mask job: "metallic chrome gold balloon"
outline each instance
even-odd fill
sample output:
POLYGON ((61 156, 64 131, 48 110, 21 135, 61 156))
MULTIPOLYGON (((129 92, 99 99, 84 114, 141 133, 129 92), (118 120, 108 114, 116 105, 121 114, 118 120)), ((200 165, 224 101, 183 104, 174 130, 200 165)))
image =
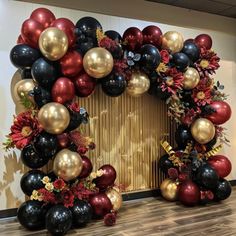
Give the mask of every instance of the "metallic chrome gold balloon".
POLYGON ((214 138, 215 134, 215 127, 213 123, 209 120, 205 118, 197 118, 199 119, 195 120, 191 127, 191 132, 193 137, 197 142, 201 144, 205 144, 209 142, 214 138))
POLYGON ((139 71, 136 71, 132 72, 131 78, 128 82, 127 88, 126 89, 128 94, 132 96, 136 97, 144 93, 149 90, 150 85, 150 81, 148 77, 145 73, 139 71))
POLYGON ((112 71, 113 67, 113 58, 110 52, 104 48, 98 47, 90 49, 84 56, 83 61, 83 67, 87 74, 94 78, 102 78, 108 75, 112 71))
POLYGON ((16 83, 22 80, 21 75, 20 69, 18 69, 14 74, 12 78, 10 88, 11 86, 11 96, 15 104, 17 102, 18 100, 14 94, 14 90, 16 83))
POLYGON ((67 51, 68 47, 68 39, 65 33, 61 30, 55 27, 49 27, 42 32, 39 38, 39 47, 42 54, 47 58, 52 61, 54 61, 58 60, 64 56, 67 51))
POLYGON ((43 129, 49 133, 54 134, 60 134, 66 129, 69 124, 70 120, 70 116, 69 112, 66 107, 58 103, 53 102, 45 104, 39 111, 38 116, 39 123, 42 125, 43 129))
POLYGON ((184 40, 182 35, 179 33, 175 31, 169 31, 165 33, 162 38, 162 48, 165 49, 169 50, 173 53, 180 52, 183 47, 184 40))
POLYGON ((190 67, 185 71, 184 75, 183 86, 184 89, 189 90, 195 88, 198 84, 200 80, 200 76, 198 72, 195 68, 190 67))
POLYGON ((80 156, 77 152, 73 152, 68 149, 62 149, 62 150, 58 152, 53 162, 53 172, 59 177, 66 181, 72 180, 78 177, 82 169, 83 165, 82 160, 80 156))
POLYGON ((113 208, 113 210, 117 211, 121 208, 122 204, 122 197, 120 193, 116 190, 113 188, 111 189, 110 189, 107 191, 106 192, 107 197, 109 198, 112 204, 113 208))
POLYGON ((178 194, 178 187, 176 182, 172 180, 167 178, 168 179, 166 179, 162 182, 160 187, 161 193, 163 197, 164 198, 169 201, 173 201, 177 200, 178 194))

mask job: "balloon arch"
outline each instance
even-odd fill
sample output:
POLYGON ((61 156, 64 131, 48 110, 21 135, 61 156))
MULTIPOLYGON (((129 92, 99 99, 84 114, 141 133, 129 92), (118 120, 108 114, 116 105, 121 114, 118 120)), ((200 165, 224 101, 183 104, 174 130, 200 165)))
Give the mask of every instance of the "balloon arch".
POLYGON ((12 96, 18 110, 5 144, 7 149, 16 147, 21 150, 21 161, 32 170, 24 174, 21 180, 21 189, 31 198, 18 208, 18 220, 24 227, 32 230, 46 227, 52 233, 65 234, 72 226, 80 227, 86 224, 92 217, 103 218, 106 225, 114 225, 116 218, 116 214, 122 203, 122 199, 119 189, 114 184, 116 177, 116 170, 109 164, 102 166, 97 172, 92 172, 93 165, 85 153, 96 146, 90 138, 83 135, 77 128, 83 123, 88 123, 88 113, 75 102, 75 97, 86 97, 93 93, 97 84, 101 84, 103 92, 110 97, 120 96, 125 90, 130 96, 137 97, 147 92, 166 101, 169 115, 174 118, 179 125, 175 134, 177 146, 174 150, 167 141, 162 140, 161 144, 167 154, 159 158, 159 167, 168 177, 162 183, 160 187, 162 195, 165 199, 172 201, 178 200, 185 205, 205 204, 212 201, 224 200, 230 196, 231 187, 228 181, 224 179, 231 171, 231 164, 228 158, 222 155, 216 155, 223 143, 228 141, 224 136, 224 129, 220 125, 226 122, 231 116, 231 107, 225 102, 226 96, 221 90, 224 86, 210 78, 219 67, 220 59, 212 49, 212 38, 206 34, 201 34, 194 38, 185 40, 179 32, 169 31, 163 34, 159 27, 152 25, 145 27, 142 31, 134 26, 126 29, 122 36, 114 30, 104 32, 100 23, 92 17, 82 17, 76 24, 65 18, 56 18, 49 9, 39 8, 32 12, 31 17, 23 22, 20 35, 10 54, 11 63, 22 71, 22 79, 14 85, 12 96), (38 169, 47 164, 51 158, 53 162, 53 171, 47 174, 38 169))

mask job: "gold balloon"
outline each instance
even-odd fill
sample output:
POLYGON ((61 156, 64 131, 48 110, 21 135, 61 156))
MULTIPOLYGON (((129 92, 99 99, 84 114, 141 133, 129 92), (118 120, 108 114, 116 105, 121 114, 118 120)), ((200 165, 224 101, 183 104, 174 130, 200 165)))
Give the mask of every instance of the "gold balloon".
POLYGON ((53 162, 53 172, 58 176, 64 180, 67 181, 72 180, 78 177, 81 172, 83 165, 82 160, 80 156, 77 152, 73 152, 68 149, 62 149, 62 150, 58 152, 53 162))
POLYGON ((183 47, 184 40, 182 35, 179 33, 175 31, 169 31, 165 33, 162 38, 162 48, 165 49, 169 50, 173 53, 180 52, 183 47))
POLYGON ((139 71, 136 71, 132 72, 131 78, 128 82, 127 88, 126 89, 128 94, 132 96, 136 97, 144 93, 149 90, 150 85, 150 81, 148 77, 145 73, 139 71))
POLYGON ((70 116, 69 112, 66 107, 61 104, 53 102, 45 104, 39 111, 38 116, 39 123, 42 125, 43 129, 49 133, 54 134, 60 134, 66 129, 69 124, 70 120, 70 116))
POLYGON ((83 61, 83 67, 87 74, 94 78, 102 78, 108 75, 112 71, 113 67, 113 58, 110 52, 104 48, 98 47, 90 49, 84 56, 83 61))
POLYGON ((167 178, 167 179, 164 180, 161 184, 160 188, 162 196, 163 196, 166 200, 173 201, 177 200, 178 194, 178 186, 176 182, 172 180, 167 178))
POLYGON ((39 47, 42 54, 47 58, 52 61, 54 61, 58 60, 64 56, 67 51, 68 47, 68 39, 65 33, 61 30, 55 27, 49 27, 42 32, 39 38, 39 47))
POLYGON ((120 193, 116 190, 113 188, 111 189, 110 189, 107 191, 106 192, 107 197, 109 198, 112 204, 113 208, 113 210, 117 211, 121 208, 122 204, 122 197, 120 193))
POLYGON ((205 144, 209 142, 214 138, 215 134, 215 127, 213 123, 209 120, 205 118, 197 118, 199 119, 195 120, 191 127, 191 133, 193 137, 197 142, 201 144, 205 144))
POLYGON ((22 80, 21 75, 20 69, 18 69, 14 74, 12 78, 10 87, 11 91, 11 96, 14 102, 14 103, 18 102, 18 98, 14 95, 14 90, 16 83, 17 83, 22 80))
POLYGON ((198 84, 200 80, 200 76, 198 72, 195 68, 189 67, 184 74, 183 87, 184 89, 189 90, 190 90, 196 87, 198 84))

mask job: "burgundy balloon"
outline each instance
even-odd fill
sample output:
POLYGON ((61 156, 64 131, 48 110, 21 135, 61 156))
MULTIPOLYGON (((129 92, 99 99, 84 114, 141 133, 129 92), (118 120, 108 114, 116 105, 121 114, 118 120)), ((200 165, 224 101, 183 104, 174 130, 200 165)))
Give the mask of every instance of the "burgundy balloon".
POLYGON ((105 193, 99 193, 94 195, 90 198, 89 202, 93 210, 94 217, 98 218, 102 218, 103 217, 112 210, 112 204, 110 200, 105 193))
POLYGON ((25 43, 21 35, 19 35, 17 39, 17 44, 25 44, 25 43))
POLYGON ((103 166, 99 168, 99 170, 103 170, 103 175, 99 177, 97 177, 94 181, 97 187, 101 190, 106 190, 108 187, 113 185, 115 181, 116 177, 116 171, 113 166, 112 166, 108 164, 107 165, 103 165, 103 166))
POLYGON ((79 178, 85 178, 89 176, 92 171, 93 167, 91 160, 87 157, 86 156, 82 156, 81 159, 82 159, 83 167, 81 173, 80 172, 79 178))
POLYGON ((193 206, 197 204, 199 202, 200 198, 200 191, 199 187, 195 183, 190 180, 187 180, 180 185, 178 195, 179 201, 183 204, 187 206, 193 206))
POLYGON ((231 110, 231 106, 230 108, 229 104, 224 101, 214 101, 209 105, 216 111, 211 114, 205 117, 208 119, 214 124, 216 125, 220 125, 224 123, 230 119, 232 111, 231 110))
POLYGON ((56 102, 63 104, 72 100, 75 96, 75 90, 73 82, 69 79, 64 77, 60 77, 62 78, 57 79, 53 86, 51 91, 52 99, 55 103, 56 102))
POLYGON ((62 59, 60 59, 61 72, 62 72, 64 76, 71 77, 73 77, 77 75, 83 68, 83 59, 80 53, 76 51, 68 51, 62 59))
POLYGON ((52 22, 56 19, 54 14, 48 9, 44 8, 38 8, 34 10, 31 14, 30 18, 38 22, 42 25, 44 29, 50 26, 52 22))
POLYGON ((70 142, 69 138, 67 133, 64 133, 57 135, 57 139, 59 147, 61 148, 65 148, 69 146, 70 142))
POLYGON ((146 27, 142 30, 143 38, 143 44, 151 44, 155 46, 160 48, 161 46, 162 40, 161 35, 162 37, 162 32, 160 28, 156 26, 152 25, 146 27))
POLYGON ((53 23, 52 21, 51 27, 55 27, 61 30, 67 35, 69 47, 73 46, 75 42, 75 27, 74 23, 70 20, 66 18, 60 18, 56 19, 53 23))
POLYGON ((195 41, 196 44, 201 48, 201 47, 205 47, 207 50, 211 49, 212 45, 212 40, 210 36, 206 34, 201 34, 197 36, 194 41, 195 41))
POLYGON ((40 35, 43 31, 44 29, 42 25, 38 22, 33 19, 28 19, 24 21, 21 28, 21 35, 25 43, 32 47, 37 48, 38 48, 38 42, 40 35))
POLYGON ((209 165, 216 171, 219 177, 223 178, 229 175, 232 169, 232 166, 230 160, 226 157, 222 155, 217 155, 210 157, 208 160, 209 165))
POLYGON ((82 73, 72 79, 74 82, 76 91, 76 95, 80 97, 87 97, 92 94, 95 88, 96 84, 96 80, 88 75, 89 74, 83 73, 82 73))
POLYGON ((142 31, 141 31, 136 27, 131 27, 127 29, 126 30, 123 35, 123 40, 125 43, 127 49, 133 51, 138 49, 142 46, 143 40, 143 36, 142 31))

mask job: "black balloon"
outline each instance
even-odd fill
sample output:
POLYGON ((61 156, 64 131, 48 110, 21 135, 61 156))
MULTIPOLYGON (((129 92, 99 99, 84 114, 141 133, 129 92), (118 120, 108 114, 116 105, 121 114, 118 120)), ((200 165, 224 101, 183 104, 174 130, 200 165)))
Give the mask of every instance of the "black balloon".
POLYGON ((39 58, 32 66, 31 71, 33 78, 37 81, 39 85, 48 90, 50 90, 55 81, 58 77, 59 76, 58 69, 55 63, 49 61, 43 58, 39 58))
POLYGON ((190 63, 190 61, 187 55, 183 53, 179 52, 174 54, 173 53, 172 61, 178 70, 184 71, 189 65, 190 63))
POLYGON ((157 48, 154 46, 150 44, 145 44, 147 45, 143 45, 140 50, 141 57, 139 61, 143 69, 145 69, 145 71, 149 72, 156 69, 157 67, 160 63, 161 57, 159 52, 157 48))
POLYGON ((45 226, 45 222, 46 208, 42 206, 43 204, 42 202, 31 200, 30 200, 21 204, 17 211, 17 217, 20 224, 27 229, 32 230, 36 230, 43 229, 45 226))
POLYGON ((83 55, 89 50, 92 48, 97 46, 97 43, 93 41, 95 40, 89 37, 84 37, 86 36, 82 35, 78 37, 76 42, 77 46, 77 51, 83 55))
POLYGON ((196 44, 190 41, 186 41, 184 44, 182 51, 183 53, 187 55, 190 60, 194 63, 195 62, 199 59, 200 53, 199 49, 196 44))
POLYGON ((18 68, 30 68, 36 60, 40 57, 40 53, 39 50, 32 48, 29 46, 24 44, 20 44, 13 47, 10 53, 10 59, 13 65, 18 68))
POLYGON ((207 151, 209 151, 213 148, 217 141, 217 137, 215 136, 211 141, 205 144, 206 150, 207 151))
POLYGON ((70 121, 68 126, 66 130, 66 132, 72 131, 73 130, 77 128, 81 125, 83 121, 82 116, 80 113, 81 112, 75 112, 70 110, 69 112, 70 114, 70 121))
POLYGON ((57 178, 58 180, 58 175, 57 177, 53 171, 50 172, 46 175, 50 178, 51 182, 54 182, 57 178))
POLYGON ((191 133, 188 127, 183 125, 180 125, 177 129, 175 133, 175 140, 179 148, 183 148, 184 149, 189 141, 191 141, 192 137, 191 133))
POLYGON ((228 198, 231 194, 231 190, 232 191, 230 183, 226 180, 224 179, 220 179, 218 182, 218 183, 214 190, 215 198, 215 200, 224 200, 228 198))
POLYGON ((73 221, 73 226, 76 227, 80 227, 84 226, 91 220, 92 216, 92 208, 90 204, 88 202, 80 200, 77 200, 74 204, 70 209, 72 213, 73 221))
POLYGON ((38 134, 35 140, 34 145, 34 146, 36 150, 39 154, 48 158, 52 158, 56 153, 58 147, 58 143, 56 135, 50 134, 46 132, 41 132, 43 133, 38 134))
POLYGON ((24 193, 29 196, 32 194, 33 190, 36 190, 44 187, 44 185, 41 180, 42 180, 45 175, 42 171, 38 170, 30 170, 22 176, 20 183, 21 188, 24 193))
POLYGON ((56 205, 49 209, 46 215, 46 229, 53 235, 63 235, 67 233, 71 227, 72 225, 72 214, 70 210, 62 205, 56 205))
POLYGON ((21 78, 24 79, 32 79, 33 78, 31 73, 31 69, 30 68, 26 68, 22 70, 21 73, 21 78))
POLYGON ((120 34, 116 31, 112 30, 109 30, 105 32, 105 35, 111 39, 119 43, 121 42, 122 38, 120 34))
POLYGON ((43 105, 44 105, 52 101, 51 94, 49 91, 39 86, 36 86, 34 89, 33 93, 35 102, 40 109, 43 105))
POLYGON ((169 160, 169 156, 170 155, 166 154, 162 156, 161 156, 158 162, 158 165, 161 170, 165 173, 167 173, 167 172, 169 168, 173 168, 174 166, 171 160, 169 160))
POLYGON ((21 153, 21 159, 24 164, 28 167, 32 169, 35 169, 40 168, 47 164, 49 160, 49 158, 43 155, 41 154, 43 153, 37 153, 33 145, 31 144, 30 144, 23 148, 23 149, 21 153))
POLYGON ((125 90, 126 86, 126 82, 125 78, 121 75, 114 73, 112 73, 107 76, 108 77, 103 78, 101 82, 102 86, 102 89, 105 94, 109 96, 114 97, 121 95, 125 90))
POLYGON ((122 44, 119 44, 115 46, 116 47, 111 50, 110 51, 114 59, 122 59, 123 57, 123 53, 124 55, 123 49, 121 45, 122 44))

